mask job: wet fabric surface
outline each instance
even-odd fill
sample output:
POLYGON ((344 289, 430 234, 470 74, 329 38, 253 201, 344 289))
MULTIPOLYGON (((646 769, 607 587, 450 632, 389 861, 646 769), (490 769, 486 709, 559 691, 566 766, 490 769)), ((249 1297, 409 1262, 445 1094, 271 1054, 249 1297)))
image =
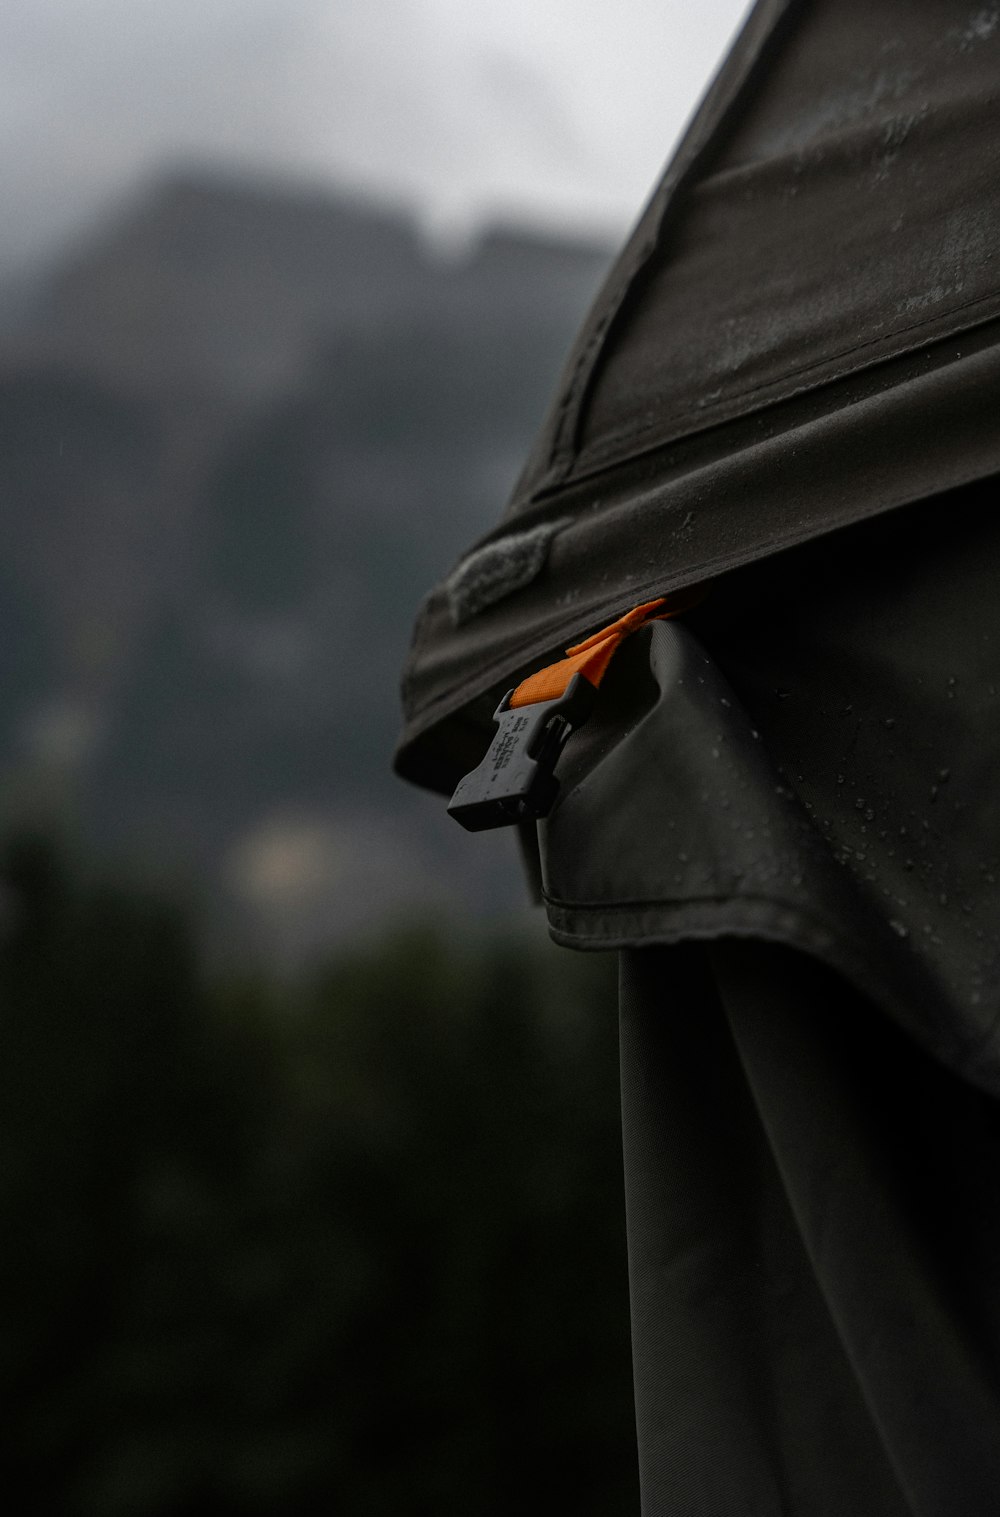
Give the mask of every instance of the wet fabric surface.
POLYGON ((731 576, 685 624, 655 623, 625 645, 603 686, 598 713, 566 747, 560 800, 540 831, 545 902, 553 935, 568 946, 622 949, 622 1083, 638 1429, 646 1514, 668 1517, 735 1512, 790 1517, 911 1513, 924 1517, 986 1517, 1000 1502, 1000 1180, 998 692, 1000 688, 1000 524, 990 483, 878 523, 868 523, 731 576))
POLYGON ((605 680, 597 714, 572 740, 562 760, 560 799, 540 831, 549 922, 558 940, 582 948, 742 933, 788 943, 822 957, 897 1019, 923 1046, 967 1077, 1000 1096, 1000 792, 997 751, 1000 736, 1000 524, 991 480, 945 500, 930 500, 882 522, 866 523, 733 575, 684 623, 658 623, 626 644, 605 680))
POLYGON ((552 533, 538 567, 457 625, 447 581, 423 603, 404 682, 406 725, 396 759, 401 774, 446 791, 474 761, 500 695, 523 675, 637 603, 687 587, 857 522, 1000 472, 995 398, 1000 380, 1000 297, 995 259, 1000 230, 1000 12, 975 0, 759 0, 584 324, 534 449, 503 520, 456 573, 474 572, 479 556, 513 552, 523 533, 552 533))
POLYGON ((582 411, 580 447, 573 466, 578 473, 760 402, 839 376, 997 313, 999 299, 991 253, 997 211, 994 190, 1000 37, 996 12, 930 0, 807 0, 777 18, 762 61, 719 130, 684 203, 666 211, 657 251, 624 299, 601 350, 582 411))
POLYGON ((500 555, 510 574, 461 616, 443 585, 424 601, 404 679, 406 724, 396 759, 399 773, 445 793, 483 757, 503 692, 632 605, 715 579, 715 591, 682 625, 658 623, 631 639, 602 686, 597 712, 562 754, 560 799, 539 832, 544 899, 553 936, 568 947, 621 949, 625 1135, 640 1447, 646 1517, 895 1517, 985 1517, 1000 1511, 1000 1375, 997 1102, 1000 1098, 1000 516, 997 510, 1000 295, 997 284, 1000 11, 938 0, 759 0, 583 327, 506 517, 456 571, 460 586, 500 555), (522 534, 546 548, 509 569, 522 534))

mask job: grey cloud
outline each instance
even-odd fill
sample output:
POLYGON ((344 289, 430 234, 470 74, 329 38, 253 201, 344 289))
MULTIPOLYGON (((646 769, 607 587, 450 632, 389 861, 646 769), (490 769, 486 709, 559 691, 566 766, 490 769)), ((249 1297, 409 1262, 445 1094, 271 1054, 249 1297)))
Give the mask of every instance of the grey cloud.
MULTIPOLYGON (((649 57, 651 33, 663 37, 671 24, 658 0, 625 0, 616 8, 586 0, 515 0, 506 8, 474 0, 309 0, 7 0, 0 12, 0 268, 65 234, 141 176, 166 163, 205 160, 293 172, 406 198, 435 214, 475 216, 492 206, 532 205, 543 214, 625 220, 661 159, 669 135, 651 104, 646 119, 636 101, 682 92, 686 110, 702 78, 686 78, 684 52, 662 66, 649 57), (608 73, 602 76, 601 41, 607 44, 608 73)), ((713 0, 703 8, 718 50, 740 7, 736 0, 713 0)), ((680 17, 687 0, 671 0, 665 10, 680 17)))

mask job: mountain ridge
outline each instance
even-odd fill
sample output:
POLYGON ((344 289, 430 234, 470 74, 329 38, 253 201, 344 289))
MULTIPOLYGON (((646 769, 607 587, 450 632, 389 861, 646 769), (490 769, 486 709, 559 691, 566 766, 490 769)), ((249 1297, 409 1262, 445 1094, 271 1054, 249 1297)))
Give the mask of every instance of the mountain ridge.
POLYGON ((418 600, 466 543, 492 524, 526 450, 575 327, 607 266, 609 249, 495 227, 461 257, 441 258, 402 213, 260 185, 174 175, 121 209, 50 273, 28 319, 0 345, 0 490, 10 552, 0 579, 0 612, 8 676, 0 703, 0 761, 12 810, 39 791, 100 849, 129 855, 142 869, 178 871, 216 903, 217 938, 295 958, 433 899, 485 912, 517 898, 511 871, 462 846, 437 810, 390 778, 397 674, 418 600))

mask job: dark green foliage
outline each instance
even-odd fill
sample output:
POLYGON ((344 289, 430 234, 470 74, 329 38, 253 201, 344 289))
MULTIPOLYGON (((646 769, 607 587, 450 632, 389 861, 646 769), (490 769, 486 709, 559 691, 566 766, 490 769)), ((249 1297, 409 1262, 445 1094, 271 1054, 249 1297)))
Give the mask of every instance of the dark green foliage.
POLYGON ((78 882, 45 844, 22 838, 3 856, 2 1041, 0 1080, 3 1335, 0 1341, 6 1484, 33 1492, 31 1509, 74 1517, 152 1514, 547 1512, 610 1514, 635 1510, 614 1014, 610 965, 506 937, 474 946, 449 942, 446 929, 411 931, 340 957, 306 984, 209 983, 199 971, 184 925, 161 903, 78 882))

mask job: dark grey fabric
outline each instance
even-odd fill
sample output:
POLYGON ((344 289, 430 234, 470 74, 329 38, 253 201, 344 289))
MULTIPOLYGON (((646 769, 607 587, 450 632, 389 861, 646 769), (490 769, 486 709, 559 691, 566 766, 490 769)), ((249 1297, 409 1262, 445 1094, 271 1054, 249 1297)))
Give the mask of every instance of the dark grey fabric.
POLYGON ((995 397, 1000 387, 1000 291, 995 250, 1000 243, 1000 24, 992 6, 930 0, 761 0, 583 328, 533 456, 502 523, 484 541, 501 545, 508 536, 557 524, 543 572, 455 626, 444 586, 430 595, 420 616, 404 684, 406 727, 396 762, 401 772, 423 784, 449 790, 483 747, 498 693, 567 643, 641 601, 714 576, 848 524, 1000 472, 995 397))
POLYGON ((916 1517, 988 1517, 1000 1498, 1000 686, 1000 521, 992 482, 854 528, 729 577, 686 623, 654 623, 632 638, 611 668, 596 715, 566 748, 558 805, 539 829, 544 898, 553 935, 569 947, 622 949, 622 1080, 636 1394, 644 1511, 650 1517, 909 1515, 916 1517))
POLYGON ((643 1517, 896 1517, 994 1517, 1000 1488, 1000 1127, 996 1103, 943 1070, 835 973, 788 948, 739 939, 702 946, 627 950, 622 955, 622 1090, 637 1418, 643 1517))
POLYGON ((584 327, 506 518, 485 542, 557 523, 538 572, 455 627, 444 589, 426 599, 405 677, 400 773, 444 791, 484 755, 497 698, 520 677, 635 603, 713 578, 709 597, 681 623, 652 624, 616 655, 593 716, 561 756, 559 800, 539 832, 543 895, 553 936, 568 947, 621 949, 623 1097, 640 1454, 646 1517, 992 1517, 1000 1508, 1000 553, 998 394, 1000 390, 1000 11, 977 0, 760 0, 584 327))
POLYGON ((808 0, 791 8, 770 40, 766 60, 720 125, 682 204, 663 207, 656 247, 621 301, 581 402, 571 469, 578 476, 758 406, 844 376, 1000 315, 993 248, 998 216, 995 161, 1000 141, 1000 28, 987 7, 930 0, 808 0))
POLYGON ((894 1017, 911 1037, 970 1080, 1000 1097, 1000 593, 1000 519, 993 482, 862 525, 730 576, 684 622, 655 623, 632 638, 615 658, 593 718, 571 739, 560 766, 561 796, 541 828, 544 891, 553 935, 568 946, 604 948, 740 934, 789 944, 824 960, 894 1017))

